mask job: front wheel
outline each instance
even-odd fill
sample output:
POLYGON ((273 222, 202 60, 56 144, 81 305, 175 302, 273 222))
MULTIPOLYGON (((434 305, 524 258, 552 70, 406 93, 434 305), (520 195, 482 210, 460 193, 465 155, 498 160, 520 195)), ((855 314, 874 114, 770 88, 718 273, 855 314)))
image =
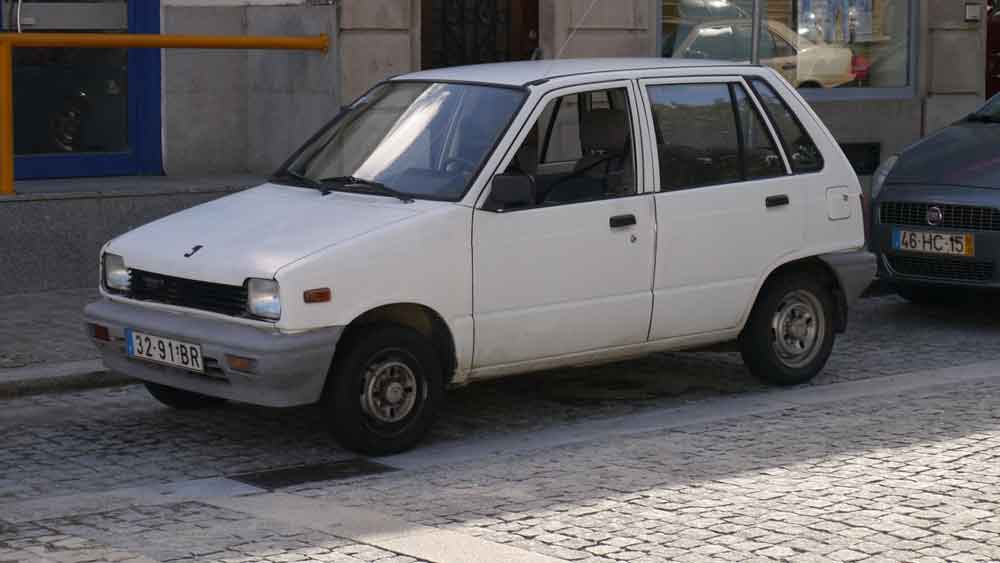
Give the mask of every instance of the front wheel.
POLYGON ((817 278, 804 273, 792 273, 770 281, 762 291, 740 338, 740 343, 743 359, 753 374, 766 381, 780 385, 793 385, 807 382, 821 371, 829 357, 834 343, 834 299, 829 289, 817 278))
POLYGON ((379 325, 361 329, 341 344, 343 353, 338 353, 324 393, 324 407, 330 413, 334 437, 347 448, 368 455, 379 456, 397 453, 411 448, 421 440, 432 425, 443 397, 442 370, 432 342, 413 329, 394 325, 379 325))
POLYGON ((227 401, 224 399, 205 395, 159 384, 151 382, 145 382, 146 389, 151 395, 161 403, 172 408, 180 410, 196 410, 214 407, 221 405, 227 401))

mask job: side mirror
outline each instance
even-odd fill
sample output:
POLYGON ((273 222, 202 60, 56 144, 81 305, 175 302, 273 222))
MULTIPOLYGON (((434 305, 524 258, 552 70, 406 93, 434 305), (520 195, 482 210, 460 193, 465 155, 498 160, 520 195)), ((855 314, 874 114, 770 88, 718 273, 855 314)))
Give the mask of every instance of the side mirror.
POLYGON ((531 177, 524 174, 504 174, 493 177, 490 199, 494 210, 502 210, 510 208, 534 205, 535 201, 535 187, 531 177))

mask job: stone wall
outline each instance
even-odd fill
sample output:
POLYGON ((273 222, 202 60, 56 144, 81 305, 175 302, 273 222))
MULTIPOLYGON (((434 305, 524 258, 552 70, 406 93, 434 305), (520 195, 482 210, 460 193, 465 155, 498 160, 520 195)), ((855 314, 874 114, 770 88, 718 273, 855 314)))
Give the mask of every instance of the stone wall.
POLYGON ((924 72, 923 93, 925 97, 924 128, 925 135, 947 125, 983 103, 985 96, 986 14, 980 5, 982 22, 965 22, 965 2, 924 0, 925 28, 921 52, 924 72))
POLYGON ((249 35, 314 35, 325 33, 331 38, 331 49, 326 53, 298 51, 198 50, 163 50, 163 165, 167 174, 192 174, 249 172, 263 174, 273 171, 295 149, 336 113, 340 105, 340 47, 338 37, 337 10, 335 6, 298 4, 278 6, 218 1, 184 2, 174 0, 163 5, 162 33, 249 35))
POLYGON ((617 0, 613 2, 593 2, 589 0, 540 0, 540 41, 544 58, 651 56, 656 55, 657 29, 657 3, 649 0, 617 0))

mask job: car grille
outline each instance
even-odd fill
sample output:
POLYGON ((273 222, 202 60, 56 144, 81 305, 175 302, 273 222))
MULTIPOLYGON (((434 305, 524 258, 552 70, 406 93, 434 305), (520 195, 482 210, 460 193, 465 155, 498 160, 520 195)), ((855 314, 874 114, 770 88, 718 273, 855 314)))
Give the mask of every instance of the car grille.
POLYGON ((890 267, 897 273, 902 275, 960 281, 989 281, 993 279, 994 273, 994 263, 982 261, 973 261, 942 258, 932 258, 894 255, 896 256, 887 256, 890 267))
POLYGON ((130 290, 125 294, 130 298, 213 312, 233 316, 247 316, 247 291, 245 287, 220 284, 174 277, 135 269, 130 269, 131 283, 130 290))
POLYGON ((927 217, 927 209, 932 206, 937 207, 942 211, 943 221, 934 227, 957 229, 983 231, 1000 231, 1000 210, 986 207, 951 205, 936 205, 924 203, 908 202, 883 202, 880 206, 880 223, 885 224, 928 226, 927 217))

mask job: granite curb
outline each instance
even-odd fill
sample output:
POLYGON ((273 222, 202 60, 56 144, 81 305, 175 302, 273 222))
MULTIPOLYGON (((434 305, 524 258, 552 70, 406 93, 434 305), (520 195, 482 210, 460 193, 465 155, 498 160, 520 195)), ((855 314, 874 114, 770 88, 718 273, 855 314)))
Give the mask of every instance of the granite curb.
POLYGON ((120 386, 135 383, 135 379, 107 370, 100 360, 87 360, 66 362, 37 364, 20 368, 0 369, 0 400, 24 396, 95 388, 120 386))

